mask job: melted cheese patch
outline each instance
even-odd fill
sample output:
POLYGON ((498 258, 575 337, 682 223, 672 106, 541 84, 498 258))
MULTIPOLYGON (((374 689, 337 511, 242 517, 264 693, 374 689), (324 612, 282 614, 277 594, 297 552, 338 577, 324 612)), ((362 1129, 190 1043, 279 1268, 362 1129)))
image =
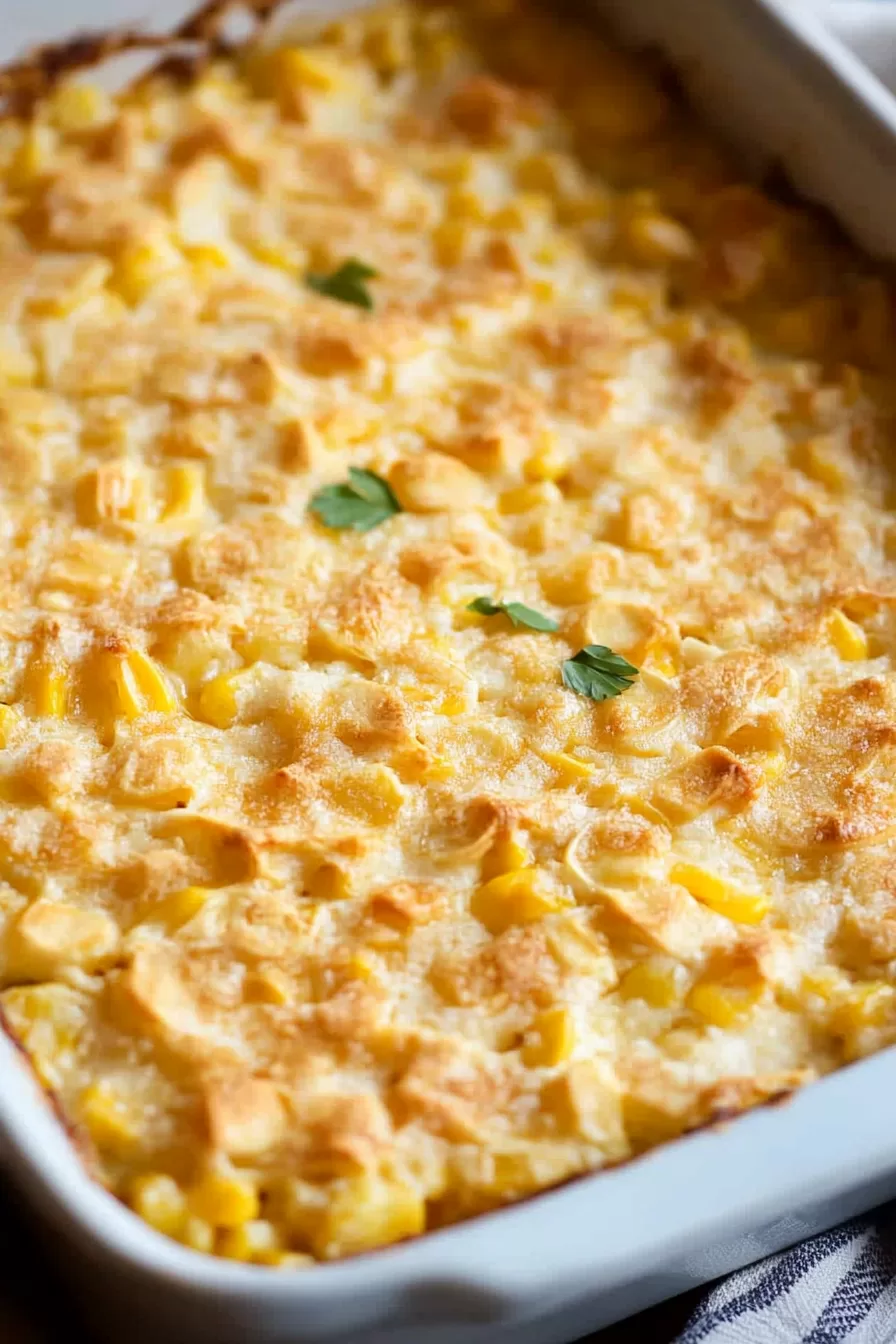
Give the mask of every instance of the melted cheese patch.
POLYGON ((896 536, 892 525, 893 315, 887 287, 807 215, 748 186, 643 69, 596 38, 507 3, 452 10, 397 6, 337 24, 313 44, 221 60, 185 87, 157 78, 115 100, 65 87, 0 133, 0 968, 4 1019, 93 1151, 103 1180, 155 1226, 197 1249, 277 1266, 354 1253, 490 1208, 774 1096, 896 1037, 896 536), (344 481, 354 465, 389 481, 403 510, 367 533, 328 530, 307 508, 318 489, 344 481), (588 642, 609 645, 642 670, 632 689, 600 705, 563 688, 561 663, 588 642), (305 285, 354 257, 374 269, 369 313, 305 285), (559 623, 555 634, 469 611, 478 596, 524 603, 559 623))

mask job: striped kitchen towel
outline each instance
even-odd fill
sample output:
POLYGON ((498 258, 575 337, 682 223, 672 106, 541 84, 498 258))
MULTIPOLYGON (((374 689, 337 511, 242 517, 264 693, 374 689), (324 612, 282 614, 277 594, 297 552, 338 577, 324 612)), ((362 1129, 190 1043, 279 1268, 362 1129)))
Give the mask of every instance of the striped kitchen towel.
POLYGON ((896 1205, 891 1204, 734 1274, 706 1294, 674 1344, 892 1344, 896 1339, 896 1205))

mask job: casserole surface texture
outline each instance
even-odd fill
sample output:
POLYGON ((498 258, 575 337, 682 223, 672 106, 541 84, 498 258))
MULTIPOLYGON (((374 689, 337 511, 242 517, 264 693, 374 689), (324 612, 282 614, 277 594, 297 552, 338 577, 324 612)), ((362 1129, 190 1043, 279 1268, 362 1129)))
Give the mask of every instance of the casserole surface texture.
POLYGON ((3 1014, 106 1183, 154 1226, 199 1250, 281 1266, 354 1254, 492 1208, 774 1097, 891 1042, 896 1028, 896 773, 890 287, 814 218, 745 184, 650 71, 576 25, 504 3, 459 9, 398 7, 339 22, 306 47, 250 48, 180 84, 160 77, 118 97, 66 84, 0 130, 0 407, 2 442, 0 813, 3 1014), (601 704, 564 686, 561 665, 586 645, 608 645, 640 669, 630 688, 601 704), (327 527, 312 499, 353 469, 376 473, 382 517, 366 532, 327 527), (523 603, 558 627, 540 631, 468 609, 479 598, 523 603), (333 273, 354 258, 376 273, 341 288, 333 273))

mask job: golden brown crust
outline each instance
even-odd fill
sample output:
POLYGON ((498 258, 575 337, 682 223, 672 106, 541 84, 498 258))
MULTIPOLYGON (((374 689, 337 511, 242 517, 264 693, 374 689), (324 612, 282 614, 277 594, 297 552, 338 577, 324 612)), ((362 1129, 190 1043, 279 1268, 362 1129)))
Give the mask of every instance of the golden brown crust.
POLYGON ((891 438, 894 333, 887 285, 807 215, 744 184, 637 62, 521 1, 514 7, 397 5, 342 20, 307 44, 226 49, 226 3, 210 5, 175 36, 191 68, 153 74, 115 99, 62 78, 85 59, 144 42, 127 34, 36 56, 0 81, 0 92, 30 114, 4 122, 0 150, 0 993, 3 1018, 94 1153, 101 1178, 153 1224, 195 1248, 274 1265, 352 1254, 513 1199, 774 1097, 896 1038, 896 881, 893 874, 896 623, 891 438), (317 490, 344 482, 354 466, 388 481, 402 509, 368 533, 332 529, 308 507, 317 490), (608 644, 640 669, 625 693, 599 704, 564 688, 561 663, 587 644, 608 644), (305 285, 353 256, 372 267, 367 312, 305 285), (558 626, 541 632, 469 609, 479 596, 533 606, 558 626))
POLYGON ((0 69, 0 95, 7 111, 19 114, 29 112, 62 81, 76 72, 92 69, 114 56, 136 50, 164 51, 190 43, 194 48, 190 54, 174 51, 160 61, 158 71, 168 77, 193 78, 201 71, 203 64, 228 46, 225 36, 227 20, 234 9, 249 15, 259 24, 271 16, 285 0, 209 0, 171 31, 159 34, 133 29, 87 33, 63 41, 47 43, 32 49, 19 59, 0 69))

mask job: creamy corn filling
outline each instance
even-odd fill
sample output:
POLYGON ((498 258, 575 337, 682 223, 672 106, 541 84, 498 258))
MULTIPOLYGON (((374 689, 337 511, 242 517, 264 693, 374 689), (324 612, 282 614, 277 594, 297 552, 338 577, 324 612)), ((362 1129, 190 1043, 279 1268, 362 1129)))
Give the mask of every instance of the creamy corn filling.
POLYGON ((0 960, 3 1014, 106 1184, 154 1226, 196 1249, 268 1264, 303 1265, 396 1241, 636 1154, 687 1129, 760 1102, 889 1043, 896 1034, 896 533, 892 517, 894 315, 888 286, 811 216, 748 185, 643 66, 566 20, 506 0, 456 9, 399 5, 340 22, 309 44, 242 51, 180 84, 159 76, 113 99, 94 87, 64 83, 27 118, 0 124, 0 960), (602 704, 564 682, 563 664, 588 645, 606 645, 639 672, 602 704), (357 481, 375 482, 358 528, 335 525, 320 499, 358 506, 357 481), (541 616, 542 629, 510 619, 510 602, 541 616))

